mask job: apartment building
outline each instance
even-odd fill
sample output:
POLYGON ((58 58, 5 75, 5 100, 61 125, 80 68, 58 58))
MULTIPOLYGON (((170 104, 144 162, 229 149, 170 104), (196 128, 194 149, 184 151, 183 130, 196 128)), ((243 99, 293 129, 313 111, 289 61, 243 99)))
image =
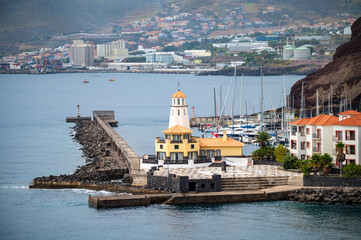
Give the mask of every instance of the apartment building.
POLYGON ((339 118, 331 115, 319 115, 315 117, 302 119, 289 123, 290 139, 290 144, 289 148, 291 156, 296 156, 301 159, 309 159, 314 154, 323 154, 327 153, 333 156, 336 165, 336 151, 335 146, 338 142, 342 142, 345 144, 346 164, 352 163, 361 164, 361 154, 360 150, 361 144, 361 113, 355 111, 349 110, 338 114, 339 118))

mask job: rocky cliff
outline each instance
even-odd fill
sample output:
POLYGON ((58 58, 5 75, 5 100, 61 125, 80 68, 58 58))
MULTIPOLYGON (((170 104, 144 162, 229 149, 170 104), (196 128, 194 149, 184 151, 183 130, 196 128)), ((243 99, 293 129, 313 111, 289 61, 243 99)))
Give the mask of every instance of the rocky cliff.
MULTIPOLYGON (((361 105, 361 17, 351 26, 352 34, 350 41, 338 47, 331 63, 328 64, 323 68, 308 75, 294 84, 291 89, 291 101, 294 101, 294 105, 296 109, 299 109, 301 101, 302 82, 304 84, 304 88, 306 109, 313 108, 315 113, 316 101, 316 91, 319 90, 319 103, 322 107, 322 99, 324 99, 325 109, 327 109, 328 97, 332 87, 332 97, 334 113, 338 113, 341 100, 345 101, 347 97, 347 104, 350 105, 350 99, 351 97, 352 109, 360 109, 361 105)), ((345 109, 341 109, 342 112, 345 109)))

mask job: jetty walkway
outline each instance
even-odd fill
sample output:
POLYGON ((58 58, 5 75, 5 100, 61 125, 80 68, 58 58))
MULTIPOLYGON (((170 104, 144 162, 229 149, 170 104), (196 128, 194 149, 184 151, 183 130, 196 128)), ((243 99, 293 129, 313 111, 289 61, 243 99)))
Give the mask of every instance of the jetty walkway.
POLYGON ((271 188, 248 191, 227 191, 217 192, 195 193, 156 194, 128 195, 100 196, 89 196, 88 201, 89 205, 95 208, 127 207, 128 206, 146 206, 154 204, 180 205, 189 204, 204 204, 242 202, 265 201, 269 201, 286 200, 289 194, 294 190, 301 188, 296 186, 279 186, 271 188))

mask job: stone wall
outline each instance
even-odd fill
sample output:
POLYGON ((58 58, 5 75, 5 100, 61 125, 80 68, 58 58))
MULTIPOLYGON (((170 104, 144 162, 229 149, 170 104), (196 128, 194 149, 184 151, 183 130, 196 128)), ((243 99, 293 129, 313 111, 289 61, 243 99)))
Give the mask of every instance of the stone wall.
POLYGON ((182 193, 195 192, 217 192, 221 191, 221 175, 213 175, 211 179, 191 179, 187 176, 178 176, 174 174, 170 174, 167 176, 154 176, 154 171, 157 170, 153 167, 147 174, 147 187, 152 189, 165 190, 172 192, 182 193))
POLYGON ((271 165, 278 166, 282 166, 282 164, 276 161, 268 160, 253 160, 253 165, 271 165))
POLYGON ((361 187, 361 178, 342 178, 338 177, 322 176, 305 176, 303 180, 304 186, 317 187, 361 187))

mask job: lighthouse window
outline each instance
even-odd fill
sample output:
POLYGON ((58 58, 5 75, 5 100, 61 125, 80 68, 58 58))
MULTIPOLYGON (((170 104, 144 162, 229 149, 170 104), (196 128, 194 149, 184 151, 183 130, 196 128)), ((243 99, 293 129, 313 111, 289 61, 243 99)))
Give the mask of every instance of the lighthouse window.
POLYGON ((180 105, 180 99, 178 99, 178 105, 180 105))
POLYGON ((184 103, 184 99, 182 99, 182 105, 186 104, 184 103))
POLYGON ((173 135, 173 140, 176 141, 181 141, 181 135, 173 135))
POLYGON ((178 110, 178 117, 180 114, 180 110, 178 110))

